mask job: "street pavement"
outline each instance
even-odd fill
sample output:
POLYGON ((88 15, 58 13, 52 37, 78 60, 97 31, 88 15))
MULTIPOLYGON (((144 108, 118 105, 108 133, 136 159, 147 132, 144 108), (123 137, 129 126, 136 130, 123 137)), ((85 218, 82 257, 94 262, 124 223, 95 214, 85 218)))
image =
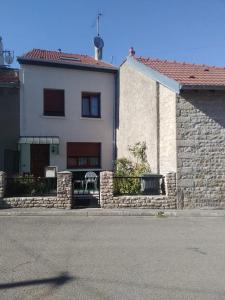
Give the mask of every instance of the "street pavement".
POLYGON ((225 299, 225 286, 224 282, 225 266, 225 217, 168 217, 161 214, 157 216, 111 216, 47 215, 6 215, 0 215, 0 300, 50 299, 54 300, 75 299, 110 299, 154 299, 191 299, 203 300, 225 299))

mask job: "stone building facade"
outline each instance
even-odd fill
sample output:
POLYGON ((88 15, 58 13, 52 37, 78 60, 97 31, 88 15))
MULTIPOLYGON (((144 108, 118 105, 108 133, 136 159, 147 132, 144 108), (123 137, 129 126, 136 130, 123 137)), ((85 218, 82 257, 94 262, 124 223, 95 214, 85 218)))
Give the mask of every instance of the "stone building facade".
POLYGON ((206 206, 225 207, 225 91, 205 91, 189 91, 183 92, 177 98, 176 108, 177 114, 176 118, 177 138, 177 161, 178 165, 177 172, 178 197, 181 206, 190 208, 206 206))
POLYGON ((120 99, 118 107, 119 119, 117 130, 117 137, 118 157, 128 157, 128 146, 138 141, 145 141, 147 145, 147 156, 153 173, 165 174, 172 171, 177 174, 176 186, 177 190, 177 208, 211 207, 225 208, 225 95, 225 69, 207 66, 147 59, 130 56, 120 67, 120 99))

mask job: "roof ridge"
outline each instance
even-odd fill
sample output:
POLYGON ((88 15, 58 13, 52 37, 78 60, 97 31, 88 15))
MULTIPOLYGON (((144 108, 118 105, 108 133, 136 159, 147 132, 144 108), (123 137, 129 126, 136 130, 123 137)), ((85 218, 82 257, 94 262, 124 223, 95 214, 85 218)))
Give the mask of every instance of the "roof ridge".
POLYGON ((86 54, 72 53, 65 52, 54 50, 45 49, 37 48, 33 48, 33 49, 29 51, 26 53, 24 54, 26 54, 33 51, 42 51, 54 53, 69 55, 77 55, 85 57, 89 57, 93 58, 91 56, 86 54))
POLYGON ((139 56, 140 57, 135 57, 135 59, 139 60, 143 60, 141 59, 148 61, 157 62, 161 62, 172 63, 181 65, 185 65, 201 67, 210 68, 223 69, 224 71, 225 67, 219 66, 210 65, 206 64, 201 64, 186 62, 182 62, 174 60, 161 59, 157 58, 153 58, 149 57, 139 56))

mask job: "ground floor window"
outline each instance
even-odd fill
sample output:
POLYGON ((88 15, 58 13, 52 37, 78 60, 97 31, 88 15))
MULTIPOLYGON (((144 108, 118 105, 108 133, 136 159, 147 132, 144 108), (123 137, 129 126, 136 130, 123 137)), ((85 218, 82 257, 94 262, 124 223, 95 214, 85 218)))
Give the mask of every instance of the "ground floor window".
POLYGON ((101 166, 101 143, 92 143, 72 142, 68 142, 67 145, 67 168, 73 169, 92 168, 100 168, 101 166))

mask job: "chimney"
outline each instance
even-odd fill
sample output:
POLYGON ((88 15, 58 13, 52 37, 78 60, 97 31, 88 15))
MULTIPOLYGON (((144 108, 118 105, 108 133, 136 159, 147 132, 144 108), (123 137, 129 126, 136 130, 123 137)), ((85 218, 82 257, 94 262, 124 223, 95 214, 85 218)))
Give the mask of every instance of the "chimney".
POLYGON ((129 56, 134 56, 135 55, 135 51, 133 47, 130 47, 129 52, 129 56))
POLYGON ((102 60, 102 51, 103 53, 102 48, 99 48, 95 47, 95 60, 102 60))

